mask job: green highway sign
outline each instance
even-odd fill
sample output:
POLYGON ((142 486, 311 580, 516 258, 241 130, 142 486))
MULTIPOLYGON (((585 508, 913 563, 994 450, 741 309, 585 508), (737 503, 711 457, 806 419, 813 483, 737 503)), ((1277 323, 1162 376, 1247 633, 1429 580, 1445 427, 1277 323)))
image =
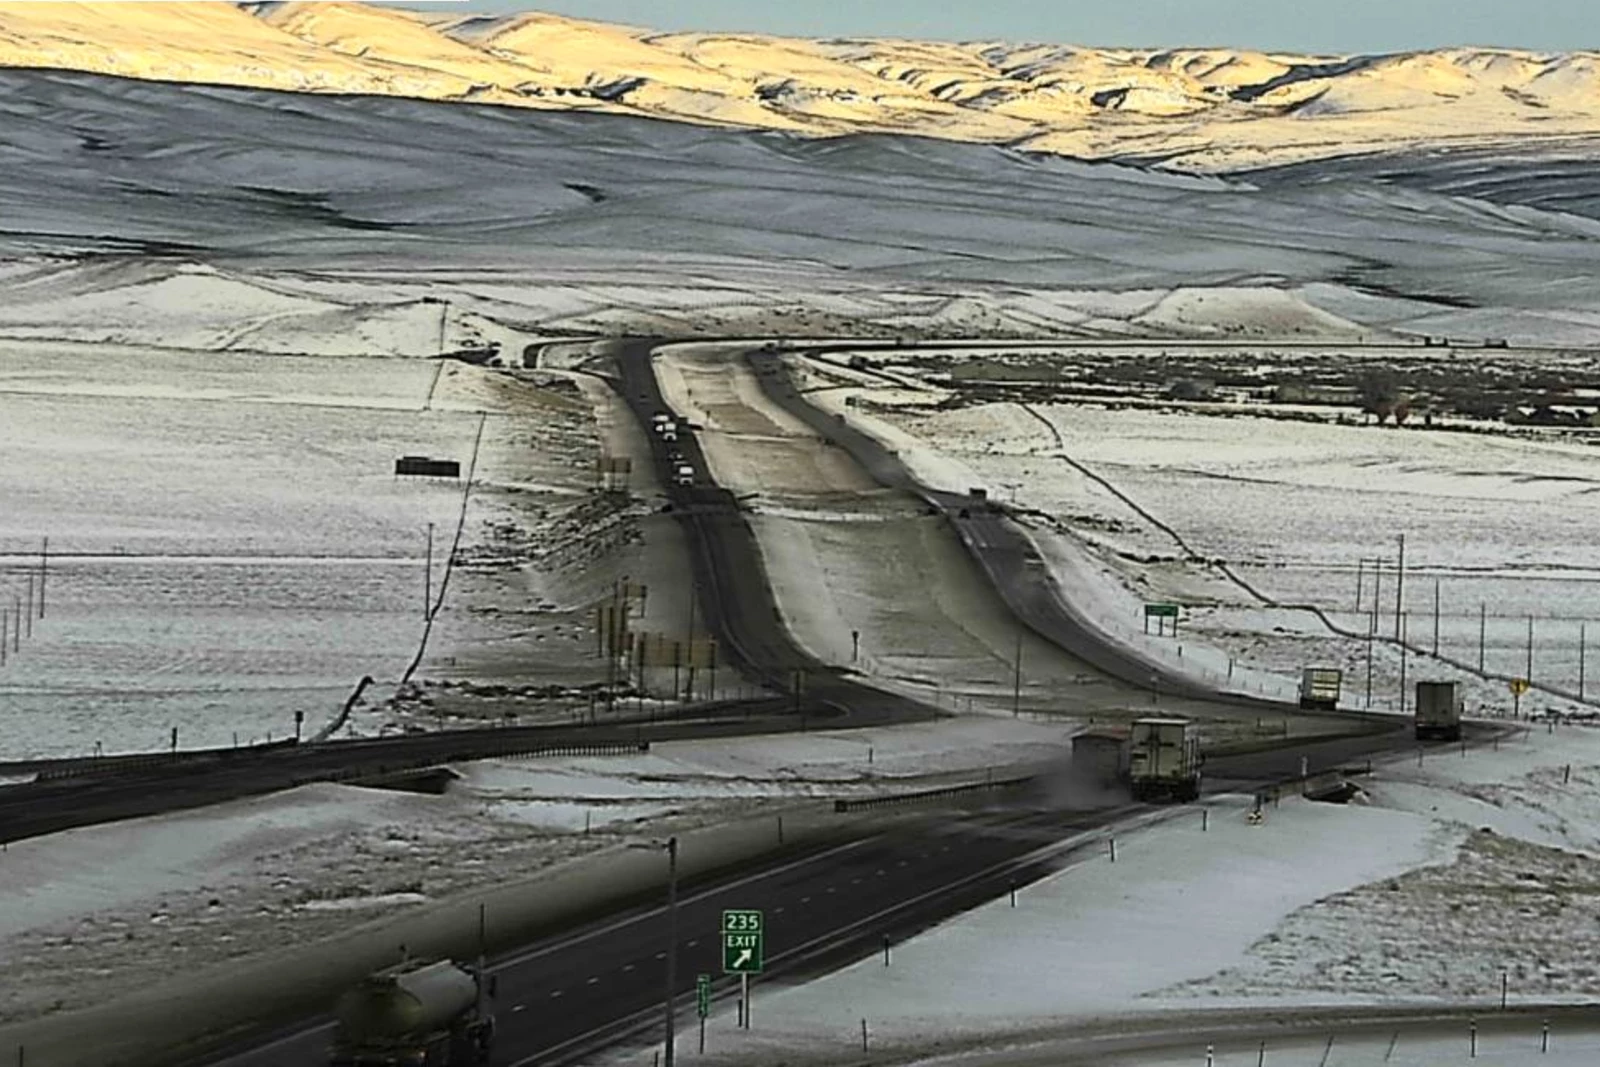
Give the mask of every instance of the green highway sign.
POLYGON ((764 927, 762 911, 753 909, 722 911, 721 932, 725 934, 736 933, 762 933, 764 927))
POLYGON ((721 929, 724 973, 761 973, 764 968, 764 916, 760 910, 739 909, 723 911, 721 929))
POLYGON ((709 1013, 711 984, 711 976, 707 974, 699 974, 697 977, 696 992, 698 1016, 703 1019, 707 1017, 709 1013))
POLYGON ((1180 611, 1179 604, 1162 603, 1158 604, 1145 604, 1143 613, 1148 617, 1163 617, 1178 618, 1180 611))

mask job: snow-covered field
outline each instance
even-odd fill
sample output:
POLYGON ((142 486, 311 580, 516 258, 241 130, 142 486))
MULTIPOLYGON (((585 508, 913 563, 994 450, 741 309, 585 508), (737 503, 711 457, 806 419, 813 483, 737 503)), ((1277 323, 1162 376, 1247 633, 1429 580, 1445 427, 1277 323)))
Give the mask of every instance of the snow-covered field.
MULTIPOLYGON (((1243 798, 1214 798, 1207 829, 1192 809, 1118 837, 1114 864, 1100 843, 1070 858, 1059 873, 1020 892, 1015 907, 1000 899, 895 947, 889 967, 876 955, 827 978, 798 986, 756 987, 753 1030, 734 1029, 731 1004, 712 1018, 707 1057, 720 1064, 784 1057, 792 1063, 857 1062, 863 1017, 876 1055, 898 1062, 963 1063, 962 1051, 985 1053, 974 1064, 1050 1063, 1050 1043, 1123 1016, 1127 1032, 1166 1017, 1204 1026, 1195 1010, 1225 1008, 1294 1011, 1317 1004, 1335 1014, 1382 1002, 1497 1005, 1504 972, 1511 1004, 1583 1001, 1600 995, 1592 899, 1600 862, 1600 735, 1585 727, 1562 727, 1548 734, 1541 728, 1496 749, 1435 755, 1420 768, 1406 759, 1379 768, 1359 802, 1345 807, 1288 800, 1251 826, 1243 798)), ((1438 1035, 1406 1036, 1392 1062, 1427 1064, 1465 1059, 1465 1025, 1448 1057, 1438 1035)), ((1513 1037, 1485 1034, 1483 1052, 1490 1062, 1531 1062, 1538 1037, 1536 1021, 1513 1037)), ((1335 1064, 1382 1063, 1390 1034, 1375 1042, 1339 1040, 1335 1064)), ((1310 1055, 1274 1038, 1268 1063, 1318 1063, 1330 1022, 1310 1055)), ((1184 1058, 1134 1057, 1104 1062, 1204 1062, 1203 1044, 1184 1058)), ((1574 1057, 1574 1037, 1556 1033, 1552 1048, 1574 1057)), ((637 1052, 615 1057, 617 1063, 640 1063, 637 1052)), ((768 943, 781 946, 781 930, 773 928, 768 943)))
POLYGON ((440 797, 322 784, 196 811, 80 829, 11 844, 0 861, 0 889, 8 903, 0 922, 0 952, 30 980, 6 983, 0 995, 0 1022, 85 1005, 108 993, 166 975, 177 963, 192 969, 330 935, 356 922, 537 873, 555 863, 619 844, 634 836, 718 823, 808 800, 973 780, 997 769, 1032 763, 1065 752, 1066 731, 1057 725, 967 719, 883 730, 657 745, 649 754, 619 758, 503 760, 461 765, 462 778, 440 797))
POLYGON ((581 662, 589 565, 628 540, 626 513, 608 527, 592 515, 571 521, 589 497, 597 448, 589 405, 575 392, 568 395, 479 368, 376 355, 365 359, 162 350, 42 341, 0 343, 0 417, 8 428, 7 507, 0 517, 0 599, 12 616, 13 642, 0 683, 3 758, 157 749, 177 727, 180 747, 223 745, 292 732, 295 711, 313 728, 332 717, 361 676, 370 674, 392 690, 422 641, 428 525, 434 526, 432 585, 436 599, 463 503, 460 482, 395 478, 396 456, 425 454, 458 459, 467 470, 482 425, 482 445, 458 563, 430 647, 443 664, 493 644, 476 662, 501 658, 519 642, 473 624, 492 597, 474 597, 474 586, 516 583, 518 629, 527 643, 561 646, 557 664, 586 678, 595 672, 581 662), (16 640, 14 607, 36 582, 44 536, 50 539, 44 613, 16 640))
MULTIPOLYGON (((1439 654, 1477 664, 1481 615, 1485 670, 1517 677, 1526 673, 1529 617, 1534 635, 1533 680, 1575 693, 1598 696, 1590 658, 1579 654, 1585 632, 1590 654, 1600 642, 1600 560, 1589 532, 1599 516, 1594 446, 1572 441, 1273 420, 1238 411, 1218 415, 1081 404, 991 403, 933 411, 948 389, 911 390, 862 384, 815 394, 821 402, 891 438, 928 484, 959 491, 976 484, 1030 513, 1024 520, 1058 573, 1071 575, 1106 627, 1144 641, 1141 603, 1173 600, 1185 605, 1185 639, 1149 641, 1170 659, 1182 644, 1188 661, 1214 677, 1255 667, 1290 679, 1310 662, 1341 666, 1350 705, 1366 704, 1366 641, 1339 637, 1310 612, 1271 607, 1248 590, 1285 605, 1316 605, 1337 625, 1365 634, 1374 594, 1373 560, 1381 558, 1379 632, 1393 636, 1398 534, 1406 537, 1405 632, 1414 646, 1433 648, 1434 590, 1439 589, 1439 654), (1354 610, 1360 570, 1363 612, 1354 610), (846 408, 850 395, 871 407, 846 408)), ((1398 651, 1377 643, 1373 655, 1372 708, 1399 707, 1398 651)), ((1470 703, 1485 714, 1509 713, 1514 700, 1503 682, 1466 679, 1470 703)), ((1413 653, 1407 680, 1461 675, 1452 667, 1413 653)), ((1575 703, 1536 691, 1521 710, 1577 710, 1575 703)))

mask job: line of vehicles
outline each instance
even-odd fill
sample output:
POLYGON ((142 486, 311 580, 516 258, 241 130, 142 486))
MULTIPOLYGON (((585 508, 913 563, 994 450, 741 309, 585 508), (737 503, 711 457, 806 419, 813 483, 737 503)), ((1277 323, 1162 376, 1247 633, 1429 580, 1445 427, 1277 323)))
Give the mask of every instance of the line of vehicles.
MULTIPOLYGON (((1413 709, 1413 735, 1420 740, 1459 740, 1461 736, 1461 722, 1464 712, 1464 701, 1458 682, 1442 680, 1416 681, 1413 709)), ((1299 692, 1299 706, 1309 710, 1337 711, 1342 689, 1342 672, 1335 668, 1310 667, 1303 669, 1299 692)))
MULTIPOLYGON (((695 481, 695 472, 682 453, 674 447, 669 450, 668 460, 673 483, 679 486, 692 486, 695 481)), ((652 430, 665 445, 675 446, 678 439, 678 425, 670 414, 662 412, 654 415, 652 421, 652 430)))

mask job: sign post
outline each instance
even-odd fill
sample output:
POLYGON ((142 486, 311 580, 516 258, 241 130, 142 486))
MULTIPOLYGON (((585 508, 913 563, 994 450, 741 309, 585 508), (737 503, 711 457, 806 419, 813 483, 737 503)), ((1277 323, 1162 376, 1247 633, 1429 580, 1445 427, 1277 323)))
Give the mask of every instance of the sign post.
POLYGON ((722 912, 721 927, 724 973, 740 975, 741 984, 741 1000, 743 1027, 748 1030, 750 1023, 749 975, 762 973, 764 966, 764 913, 759 909, 730 909, 722 912))
POLYGON ((697 976, 696 990, 697 1010, 699 1021, 699 1053, 703 1056, 705 1049, 706 1020, 709 1013, 711 976, 703 973, 697 976))

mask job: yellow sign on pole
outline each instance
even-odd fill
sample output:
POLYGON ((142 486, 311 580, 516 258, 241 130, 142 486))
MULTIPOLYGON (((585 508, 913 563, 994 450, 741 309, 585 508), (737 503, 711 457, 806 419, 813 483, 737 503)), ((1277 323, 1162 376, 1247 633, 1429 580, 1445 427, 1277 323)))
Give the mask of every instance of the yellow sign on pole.
POLYGON ((1531 683, 1527 678, 1517 677, 1510 680, 1509 685, 1511 691, 1514 695, 1519 697, 1524 694, 1531 688, 1531 683))

